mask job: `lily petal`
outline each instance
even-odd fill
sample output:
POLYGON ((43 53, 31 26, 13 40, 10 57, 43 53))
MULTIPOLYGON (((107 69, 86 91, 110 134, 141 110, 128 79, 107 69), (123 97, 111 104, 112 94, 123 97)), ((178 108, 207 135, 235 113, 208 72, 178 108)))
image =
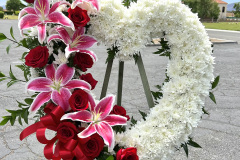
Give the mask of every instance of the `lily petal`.
POLYGON ((44 21, 48 23, 56 23, 61 24, 68 27, 73 28, 71 29, 75 30, 73 22, 67 17, 62 13, 60 12, 55 11, 48 15, 48 20, 44 21))
POLYGON ((51 99, 51 92, 43 92, 39 94, 38 94, 36 98, 34 100, 29 109, 30 112, 36 112, 43 104, 51 99))
POLYGON ((37 24, 38 34, 38 39, 41 44, 42 44, 46 37, 46 24, 42 23, 38 25, 37 24))
POLYGON ((45 73, 47 78, 51 79, 53 81, 55 78, 55 68, 53 64, 49 64, 51 65, 47 65, 45 69, 45 73))
POLYGON ((61 88, 59 92, 55 90, 52 93, 51 98, 53 101, 53 102, 62 107, 64 111, 68 111, 70 108, 69 102, 68 101, 71 96, 71 92, 67 89, 65 88, 61 88))
POLYGON ((82 35, 78 41, 75 46, 71 47, 74 48, 76 48, 80 50, 80 49, 83 50, 89 48, 97 42, 98 41, 94 38, 90 36, 86 36, 84 35, 83 37, 82 35))
POLYGON ((57 2, 53 4, 49 12, 49 14, 50 14, 55 11, 56 11, 56 10, 59 6, 64 4, 70 6, 72 5, 68 2, 64 1, 59 1, 61 2, 57 2))
POLYGON ((72 78, 75 72, 75 70, 73 68, 69 67, 65 64, 61 64, 63 65, 60 65, 57 69, 55 77, 55 80, 60 81, 61 81, 61 86, 63 86, 69 82, 72 78))
POLYGON ((68 58, 71 53, 73 52, 77 52, 80 50, 76 48, 70 48, 70 45, 66 45, 68 46, 65 48, 65 57, 68 58))
POLYGON ((90 93, 87 92, 88 96, 88 99, 90 104, 89 109, 90 107, 90 111, 94 111, 94 109, 96 105, 95 101, 93 97, 90 93))
POLYGON ((66 114, 62 116, 61 120, 70 119, 74 121, 87 122, 92 122, 91 119, 92 119, 92 115, 89 111, 83 110, 82 111, 71 113, 66 114))
POLYGON ((62 38, 64 43, 66 44, 70 44, 72 42, 70 37, 68 33, 64 27, 59 27, 56 29, 58 33, 59 33, 62 38))
POLYGON ((27 13, 30 14, 36 14, 36 10, 35 12, 34 8, 30 7, 26 7, 24 8, 19 12, 18 19, 20 19, 23 15, 27 13))
POLYGON ((110 95, 106 97, 100 100, 100 101, 94 109, 95 112, 98 113, 103 113, 100 116, 100 118, 101 120, 105 118, 106 117, 108 116, 111 111, 113 107, 114 99, 115 101, 115 97, 114 95, 110 95))
POLYGON ((49 13, 50 5, 48 0, 35 0, 34 3, 34 8, 36 12, 39 17, 47 17, 47 16, 49 13))
POLYGON ((27 15, 26 15, 21 18, 20 19, 18 25, 19 29, 21 30, 33 27, 37 25, 42 23, 37 15, 29 14, 27 15))
POLYGON ((68 82, 64 87, 70 89, 78 88, 90 90, 91 89, 91 85, 85 81, 83 80, 72 80, 68 82))
POLYGON ((81 138, 85 138, 91 136, 92 134, 96 133, 96 130, 94 126, 95 126, 95 125, 91 123, 88 127, 78 134, 78 137, 81 138))
POLYGON ((112 128, 110 125, 104 122, 99 122, 99 123, 95 125, 95 128, 97 132, 103 139, 105 144, 109 146, 110 149, 113 149, 114 145, 114 136, 112 128))
POLYGON ((41 78, 36 78, 28 82, 27 87, 28 90, 39 92, 50 92, 51 90, 50 85, 52 84, 52 80, 49 79, 44 77, 39 77, 41 78))
POLYGON ((94 7, 96 7, 96 8, 99 12, 99 1, 97 0, 87 0, 91 2, 94 7))
POLYGON ((103 121, 107 123, 111 126, 120 125, 127 125, 127 118, 119 115, 110 115, 108 116, 101 121, 103 121))
POLYGON ((96 55, 93 51, 85 50, 79 50, 79 52, 84 53, 86 53, 90 55, 94 62, 98 61, 97 60, 97 56, 96 55))
POLYGON ((49 44, 51 40, 58 39, 63 41, 64 43, 64 41, 61 36, 57 34, 52 34, 54 35, 50 35, 47 40, 48 45, 49 44))
POLYGON ((74 33, 72 38, 74 42, 75 39, 79 39, 85 32, 85 28, 84 27, 81 27, 77 28, 77 29, 74 33))

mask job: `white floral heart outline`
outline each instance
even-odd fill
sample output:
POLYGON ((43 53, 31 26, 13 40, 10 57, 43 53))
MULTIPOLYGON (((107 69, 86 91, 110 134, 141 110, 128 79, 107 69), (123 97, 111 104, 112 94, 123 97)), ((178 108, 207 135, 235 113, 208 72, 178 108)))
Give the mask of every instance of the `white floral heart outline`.
POLYGON ((196 127, 202 116, 202 108, 204 104, 205 97, 209 96, 209 89, 212 87, 210 82, 214 80, 213 71, 214 58, 211 56, 212 52, 211 43, 207 34, 197 15, 192 13, 188 7, 183 4, 178 0, 140 0, 136 3, 132 3, 129 9, 122 6, 121 1, 117 0, 101 0, 101 9, 98 16, 92 18, 90 32, 94 36, 101 42, 108 46, 110 46, 115 43, 119 46, 120 51, 117 56, 121 60, 126 60, 131 59, 134 54, 141 52, 150 37, 150 33, 160 37, 164 30, 165 36, 171 47, 171 59, 168 63, 167 69, 167 73, 171 80, 163 85, 163 97, 155 107, 151 109, 145 121, 139 121, 134 127, 122 134, 116 134, 116 142, 121 145, 128 147, 136 147, 138 150, 138 154, 141 160, 150 160, 169 159, 173 154, 177 147, 188 140, 188 136, 192 133, 192 129, 196 127))

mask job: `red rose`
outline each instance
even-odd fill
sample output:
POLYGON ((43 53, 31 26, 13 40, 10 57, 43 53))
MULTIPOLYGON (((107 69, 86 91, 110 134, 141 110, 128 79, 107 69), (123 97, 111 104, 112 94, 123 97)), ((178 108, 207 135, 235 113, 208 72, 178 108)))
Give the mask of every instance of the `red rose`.
POLYGON ((26 1, 28 3, 34 3, 34 0, 23 0, 26 1))
POLYGON ((55 105, 55 104, 51 102, 47 104, 43 111, 47 114, 51 113, 51 111, 58 105, 55 105))
POLYGON ((87 68, 91 68, 94 62, 90 55, 85 53, 77 52, 75 56, 73 62, 74 60, 74 64, 84 72, 87 71, 87 68))
POLYGON ((86 25, 90 20, 89 15, 88 17, 87 11, 82 9, 78 7, 77 7, 74 9, 69 8, 68 11, 68 16, 70 20, 74 23, 75 28, 82 27, 86 26, 86 25))
POLYGON ((139 160, 139 158, 137 154, 137 149, 133 147, 132 147, 125 149, 121 149, 117 152, 116 156, 116 160, 139 160))
POLYGON ((91 73, 86 73, 88 74, 84 74, 80 76, 80 79, 85 81, 89 83, 90 84, 92 88, 91 87, 92 91, 95 87, 98 81, 97 81, 92 77, 91 73))
POLYGON ((75 90, 71 96, 69 100, 70 107, 71 107, 73 111, 75 111, 86 110, 88 107, 88 95, 84 90, 80 89, 76 90, 75 90))
POLYGON ((91 160, 92 160, 98 156, 99 156, 100 152, 102 151, 104 146, 104 142, 102 138, 97 134, 96 133, 92 135, 91 135, 89 140, 85 142, 82 144, 81 145, 82 152, 84 153, 86 157, 87 157, 91 160))
POLYGON ((25 58, 25 64, 28 66, 35 68, 41 68, 45 66, 47 64, 49 55, 48 48, 46 46, 42 47, 43 46, 39 46, 35 48, 30 50, 30 51, 25 58))
POLYGON ((57 130, 57 136, 59 140, 60 141, 64 143, 65 143, 72 139, 76 139, 77 137, 77 135, 78 131, 76 127, 73 123, 69 122, 62 122, 58 125, 57 130))
POLYGON ((127 114, 126 116, 126 110, 121 106, 115 105, 110 113, 110 114, 114 114, 123 116, 127 118, 127 122, 130 118, 127 114))

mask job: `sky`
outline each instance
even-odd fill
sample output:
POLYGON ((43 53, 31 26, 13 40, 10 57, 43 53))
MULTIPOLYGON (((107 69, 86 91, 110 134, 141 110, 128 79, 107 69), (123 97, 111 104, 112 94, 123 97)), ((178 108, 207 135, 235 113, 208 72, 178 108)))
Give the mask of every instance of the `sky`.
MULTIPOLYGON (((6 1, 8 0, 0 0, 0 6, 6 5, 6 1)), ((22 0, 21 1, 26 4, 27 3, 22 0)))

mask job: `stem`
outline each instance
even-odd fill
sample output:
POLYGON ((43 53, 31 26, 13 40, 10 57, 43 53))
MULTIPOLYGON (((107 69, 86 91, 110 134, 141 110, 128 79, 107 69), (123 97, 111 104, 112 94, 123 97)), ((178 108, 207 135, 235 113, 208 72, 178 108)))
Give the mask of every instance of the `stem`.
POLYGON ((30 49, 24 46, 15 40, 13 40, 9 38, 6 38, 9 40, 15 43, 17 43, 17 44, 30 50, 30 49))
MULTIPOLYGON (((27 83, 28 82, 23 80, 17 79, 14 81, 18 81, 27 83)), ((15 80, 10 77, 5 77, 12 80, 15 80)))

